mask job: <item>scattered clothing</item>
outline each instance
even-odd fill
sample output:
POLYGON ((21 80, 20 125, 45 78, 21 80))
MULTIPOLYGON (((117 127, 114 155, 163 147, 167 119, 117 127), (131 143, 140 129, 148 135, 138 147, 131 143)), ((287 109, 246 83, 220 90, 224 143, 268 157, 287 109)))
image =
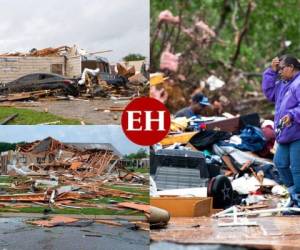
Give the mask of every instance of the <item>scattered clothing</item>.
POLYGON ((208 130, 204 130, 206 131, 201 131, 193 136, 190 140, 189 142, 195 147, 199 150, 203 150, 212 145, 220 141, 228 139, 231 137, 231 133, 222 131, 208 130))
POLYGON ((237 145, 233 144, 231 145, 243 151, 249 151, 254 152, 262 150, 265 146, 266 142, 266 140, 262 131, 260 128, 253 126, 247 125, 242 131, 240 135, 240 137, 242 141, 242 143, 237 145))

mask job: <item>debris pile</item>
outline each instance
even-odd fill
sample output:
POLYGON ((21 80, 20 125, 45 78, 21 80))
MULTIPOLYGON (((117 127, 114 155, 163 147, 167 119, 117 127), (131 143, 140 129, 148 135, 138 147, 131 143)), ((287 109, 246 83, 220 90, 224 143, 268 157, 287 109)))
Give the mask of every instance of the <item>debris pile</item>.
POLYGON ((73 56, 76 55, 74 52, 75 47, 63 46, 59 46, 61 47, 51 48, 52 47, 41 49, 39 50, 35 48, 31 49, 28 53, 16 52, 10 53, 6 53, 0 54, 0 57, 4 57, 21 56, 33 56, 37 57, 54 56, 61 56, 66 55, 71 53, 73 56))
MULTIPOLYGON (((167 196, 176 197, 212 197, 212 205, 214 209, 225 209, 232 206, 237 206, 238 210, 271 209, 284 206, 288 197, 287 187, 282 186, 279 174, 272 161, 276 149, 274 124, 271 120, 262 122, 258 114, 255 113, 232 118, 208 117, 176 118, 172 120, 171 130, 168 136, 162 140, 160 144, 154 145, 151 154, 151 185, 150 192, 152 197, 162 197, 159 202, 163 203, 163 197, 167 196)), ((267 212, 273 212, 286 211, 283 209, 276 210, 268 210, 267 212)), ((213 214, 207 205, 207 214, 213 214)), ((165 208, 162 204, 161 208, 165 208)))
POLYGON ((20 208, 19 206, 30 208, 42 206, 44 211, 68 208, 80 211, 80 209, 109 209, 113 211, 117 214, 127 210, 118 206, 118 201, 138 201, 143 198, 140 192, 130 191, 131 189, 143 192, 148 192, 147 184, 147 178, 141 174, 130 172, 120 165, 121 154, 109 144, 96 144, 64 143, 49 137, 42 140, 38 140, 31 143, 18 144, 15 151, 10 151, 1 153, 0 160, 0 202, 2 208, 13 209, 20 208), (111 199, 108 204, 99 202, 104 199, 111 199), (6 178, 11 181, 2 183, 1 178, 6 178), (121 188, 114 188, 115 184, 121 188))
POLYGON ((83 71, 81 79, 78 82, 83 97, 93 97, 97 96, 104 97, 133 97, 138 96, 141 94, 146 94, 147 90, 147 84, 148 80, 143 73, 137 73, 134 67, 127 68, 119 63, 117 63, 117 73, 114 75, 105 75, 100 73, 99 69, 93 70, 87 68, 83 71))
MULTIPOLYGON (((72 47, 66 46, 62 46, 55 48, 33 49, 26 53, 6 53, 0 55, 1 61, 0 63, 8 61, 10 65, 6 74, 0 75, 0 102, 7 102, 31 100, 36 100, 42 98, 49 98, 49 96, 54 96, 61 100, 61 96, 65 96, 71 99, 78 97, 83 99, 110 97, 134 97, 148 94, 147 79, 147 74, 144 61, 140 70, 133 67, 128 68, 120 63, 116 64, 117 71, 112 71, 106 58, 95 55, 107 51, 88 53, 75 45, 72 47), (15 73, 10 71, 10 68, 25 69, 15 73), (41 60, 42 60, 47 67, 40 68, 41 60), (45 68, 52 70, 45 72, 45 68), (74 67, 75 62, 79 67, 74 67), (30 67, 27 65, 30 60, 30 67), (27 68, 33 69, 28 71, 27 68)), ((7 67, 5 63, 2 67, 7 67)))
MULTIPOLYGON (((291 226, 292 221, 299 222, 299 216, 289 216, 300 214, 300 208, 287 206, 290 201, 288 190, 281 182, 278 171, 273 164, 272 159, 276 149, 274 125, 272 121, 262 121, 256 113, 237 117, 227 118, 214 117, 182 118, 173 119, 170 133, 160 144, 154 145, 151 151, 150 187, 151 205, 164 210, 151 213, 150 225, 152 229, 150 235, 154 245, 158 246, 164 242, 173 242, 179 244, 204 244, 219 244, 246 245, 254 248, 263 246, 267 249, 277 246, 284 246, 288 248, 297 245, 297 234, 291 226), (239 241, 243 237, 243 242, 239 241)), ((170 248, 172 244, 168 243, 170 248)))

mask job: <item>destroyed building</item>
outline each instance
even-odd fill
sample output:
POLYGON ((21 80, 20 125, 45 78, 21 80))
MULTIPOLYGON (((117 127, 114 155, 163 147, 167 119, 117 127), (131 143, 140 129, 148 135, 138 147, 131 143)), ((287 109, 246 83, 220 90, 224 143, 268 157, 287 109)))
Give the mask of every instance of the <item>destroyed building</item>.
POLYGON ((57 170, 67 169, 75 171, 80 171, 100 174, 108 167, 112 165, 114 166, 118 160, 122 157, 121 153, 110 144, 108 143, 63 143, 50 137, 48 137, 43 140, 39 140, 29 143, 17 145, 16 151, 3 152, 1 155, 1 173, 6 174, 9 172, 14 172, 17 174, 26 175, 33 172, 38 173, 44 172, 50 170, 57 170))
MULTIPOLYGON (((0 154, 0 172, 3 177, 9 179, 10 183, 5 183, 5 187, 0 195, 0 207, 6 206, 8 207, 17 202, 31 203, 31 205, 26 204, 27 207, 36 206, 41 206, 46 207, 51 210, 54 205, 56 209, 62 209, 72 203, 77 205, 71 207, 78 209, 87 208, 92 208, 97 210, 104 205, 95 204, 94 198, 101 203, 100 199, 104 197, 122 197, 122 199, 130 199, 136 195, 125 191, 119 190, 111 189, 111 183, 115 184, 120 183, 128 183, 141 185, 148 182, 144 176, 133 173, 119 166, 119 160, 123 157, 121 153, 109 143, 67 143, 61 142, 51 137, 29 143, 21 143, 17 145, 15 150, 7 151, 0 154)), ((119 210, 120 203, 115 206, 107 205, 108 209, 119 210)))
POLYGON ((66 77, 79 77, 85 68, 94 69, 99 68, 101 73, 105 75, 110 73, 110 66, 108 61, 105 57, 99 56, 94 53, 90 53, 90 54, 83 52, 75 46, 71 47, 65 46, 54 48, 47 48, 39 50, 33 49, 28 53, 6 53, 0 55, 0 83, 6 83, 12 81, 22 76, 27 74, 43 72, 44 73, 52 73, 62 75, 66 77))

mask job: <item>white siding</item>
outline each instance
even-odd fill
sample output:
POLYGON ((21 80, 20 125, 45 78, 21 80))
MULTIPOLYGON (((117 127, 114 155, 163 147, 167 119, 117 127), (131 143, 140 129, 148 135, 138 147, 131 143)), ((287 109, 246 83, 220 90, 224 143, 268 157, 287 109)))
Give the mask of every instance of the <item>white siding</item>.
POLYGON ((41 72, 46 73, 51 73, 51 64, 63 64, 63 72, 66 72, 65 67, 65 57, 15 57, 0 57, 0 82, 6 83, 26 74, 41 72))
POLYGON ((66 65, 66 76, 69 77, 77 77, 81 75, 81 56, 73 56, 75 57, 71 57, 67 58, 66 65))

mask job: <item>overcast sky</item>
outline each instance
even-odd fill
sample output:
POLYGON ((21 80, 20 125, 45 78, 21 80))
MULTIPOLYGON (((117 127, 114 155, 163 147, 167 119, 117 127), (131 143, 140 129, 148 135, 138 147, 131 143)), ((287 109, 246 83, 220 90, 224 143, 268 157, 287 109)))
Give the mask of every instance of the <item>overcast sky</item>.
POLYGON ((53 138, 63 142, 84 143, 111 143, 117 150, 123 154, 135 153, 142 147, 135 144, 128 140, 122 130, 121 126, 117 125, 103 125, 99 126, 95 125, 83 126, 62 126, 64 125, 56 126, 36 126, 10 125, 6 126, 0 126, 0 142, 10 142, 10 143, 23 141, 30 142, 43 139, 49 136, 53 137, 53 138))
POLYGON ((118 61, 123 57, 130 53, 139 53, 149 58, 149 0, 73 0, 69 1, 55 0, 0 0, 1 11, 0 18, 0 53, 20 51, 26 52, 33 48, 57 47, 63 45, 71 45, 76 44, 89 52, 94 52, 111 49, 114 51, 100 55, 107 57, 112 62, 118 61))

